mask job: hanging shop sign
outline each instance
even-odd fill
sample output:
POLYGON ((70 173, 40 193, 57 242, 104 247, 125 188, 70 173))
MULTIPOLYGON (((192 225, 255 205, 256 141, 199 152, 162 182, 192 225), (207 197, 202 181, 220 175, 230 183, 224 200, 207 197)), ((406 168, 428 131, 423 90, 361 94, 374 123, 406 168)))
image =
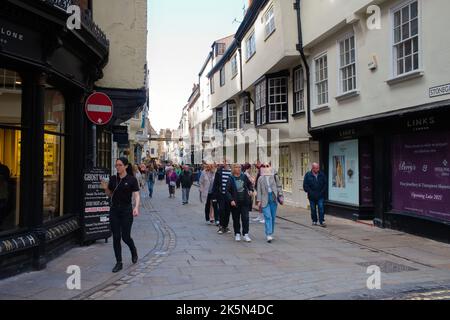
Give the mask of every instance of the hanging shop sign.
POLYGON ((42 60, 42 39, 40 34, 35 31, 0 18, 0 52, 2 51, 19 56, 29 58, 33 60, 42 60))

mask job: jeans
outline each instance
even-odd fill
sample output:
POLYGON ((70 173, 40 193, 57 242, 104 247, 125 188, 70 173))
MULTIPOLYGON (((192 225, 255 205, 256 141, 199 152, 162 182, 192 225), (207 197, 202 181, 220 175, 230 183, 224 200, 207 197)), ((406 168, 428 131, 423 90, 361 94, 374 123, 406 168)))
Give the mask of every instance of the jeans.
POLYGON ((223 228, 228 228, 230 217, 230 204, 226 198, 225 195, 221 195, 218 200, 219 215, 220 221, 220 226, 223 228))
POLYGON ((266 236, 270 236, 274 233, 276 214, 278 205, 276 201, 272 195, 269 195, 269 200, 268 204, 265 208, 261 209, 265 219, 265 232, 266 236))
POLYGON ((131 206, 117 207, 112 207, 110 211, 110 216, 111 228, 113 236, 113 244, 116 260, 118 262, 122 262, 121 241, 122 240, 127 244, 133 256, 136 252, 136 248, 133 240, 131 237, 131 230, 133 222, 132 206, 131 206))
POLYGON ((323 198, 316 201, 317 200, 310 200, 311 214, 312 221, 316 223, 318 222, 317 213, 317 206, 319 209, 319 222, 320 224, 324 223, 325 220, 324 219, 325 214, 324 207, 324 200, 323 198))
POLYGON ((234 233, 237 234, 241 234, 241 219, 242 221, 242 234, 245 235, 249 233, 249 211, 248 207, 244 205, 238 204, 237 207, 231 207, 233 222, 234 233))
POLYGON ((189 198, 190 188, 182 188, 182 199, 183 203, 187 203, 189 202, 189 198))
POLYGON ((148 183, 149 197, 152 198, 154 186, 154 181, 149 180, 148 183))
POLYGON ((215 201, 213 201, 213 194, 208 194, 207 199, 205 206, 205 219, 206 221, 210 221, 210 216, 211 206, 213 209, 214 215, 214 219, 215 221, 219 221, 219 212, 217 206, 217 202, 215 201))

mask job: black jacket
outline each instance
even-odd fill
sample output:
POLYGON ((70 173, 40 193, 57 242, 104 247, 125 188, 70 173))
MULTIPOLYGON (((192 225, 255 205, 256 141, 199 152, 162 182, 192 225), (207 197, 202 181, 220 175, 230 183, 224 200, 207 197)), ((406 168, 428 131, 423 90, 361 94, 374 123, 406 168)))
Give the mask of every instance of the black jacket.
POLYGON ((323 172, 319 172, 317 178, 314 175, 310 170, 305 176, 303 186, 304 191, 308 193, 308 199, 315 201, 320 199, 324 199, 326 195, 327 185, 327 178, 323 172))
POLYGON ((180 183, 182 188, 191 188, 194 181, 194 177, 191 171, 187 171, 187 172, 183 170, 180 174, 178 178, 178 182, 180 183))
POLYGON ((249 191, 254 191, 253 186, 253 185, 246 175, 242 174, 241 173, 241 178, 242 178, 244 182, 245 196, 245 200, 243 204, 238 203, 238 198, 236 185, 233 177, 232 175, 228 181, 226 188, 226 198, 229 203, 233 201, 235 201, 237 205, 240 205, 251 206, 252 202, 252 200, 249 194, 248 195, 249 191))
POLYGON ((212 192, 213 194, 213 198, 218 200, 220 199, 224 199, 222 198, 226 196, 222 193, 222 175, 223 169, 221 168, 216 171, 214 181, 212 192))

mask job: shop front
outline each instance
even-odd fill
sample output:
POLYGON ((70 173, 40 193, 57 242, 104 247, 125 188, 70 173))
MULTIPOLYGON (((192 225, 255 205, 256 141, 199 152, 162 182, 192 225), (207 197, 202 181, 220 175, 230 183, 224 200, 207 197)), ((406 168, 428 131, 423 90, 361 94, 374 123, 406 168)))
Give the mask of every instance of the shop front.
POLYGON ((440 104, 436 107, 412 108, 401 112, 382 115, 361 121, 325 128, 314 132, 314 137, 320 141, 321 166, 326 171, 328 179, 328 191, 326 205, 326 213, 356 220, 373 220, 376 226, 400 230, 450 242, 450 131, 448 125, 450 118, 449 105, 440 104))
POLYGON ((89 166, 92 155, 92 143, 88 142, 92 134, 84 113, 84 100, 93 89, 93 85, 101 76, 101 71, 108 59, 108 42, 100 29, 92 24, 85 25, 85 19, 81 30, 68 31, 64 27, 68 16, 63 7, 64 2, 47 0, 34 2, 21 7, 21 1, 2 1, 0 5, 0 223, 0 278, 33 268, 37 270, 44 268, 50 258, 80 242, 80 218, 82 210, 82 176, 83 170, 89 166))

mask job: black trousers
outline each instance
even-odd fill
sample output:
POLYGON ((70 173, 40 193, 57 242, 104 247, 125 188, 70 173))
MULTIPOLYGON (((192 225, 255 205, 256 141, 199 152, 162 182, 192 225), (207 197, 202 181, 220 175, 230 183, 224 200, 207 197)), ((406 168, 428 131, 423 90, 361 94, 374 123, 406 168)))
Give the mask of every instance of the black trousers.
POLYGON ((208 194, 205 206, 205 220, 208 221, 210 220, 209 213, 210 213, 211 205, 213 208, 215 221, 219 221, 220 220, 219 215, 218 206, 216 201, 213 201, 213 194, 208 194))
POLYGON ((224 228, 228 228, 230 217, 230 205, 228 201, 225 197, 225 195, 221 195, 218 200, 219 218, 220 222, 220 226, 224 228))
POLYGON ((133 221, 132 206, 116 207, 112 207, 110 211, 110 216, 111 228, 113 236, 113 244, 116 260, 118 262, 122 262, 122 258, 121 241, 122 240, 127 244, 132 254, 136 254, 136 248, 133 240, 131 237, 131 232, 133 221))
POLYGON ((233 220, 233 226, 235 234, 240 234, 245 235, 249 233, 249 208, 247 205, 243 205, 238 203, 237 207, 231 207, 232 216, 233 220), (242 222, 242 234, 241 231, 241 220, 242 222))

